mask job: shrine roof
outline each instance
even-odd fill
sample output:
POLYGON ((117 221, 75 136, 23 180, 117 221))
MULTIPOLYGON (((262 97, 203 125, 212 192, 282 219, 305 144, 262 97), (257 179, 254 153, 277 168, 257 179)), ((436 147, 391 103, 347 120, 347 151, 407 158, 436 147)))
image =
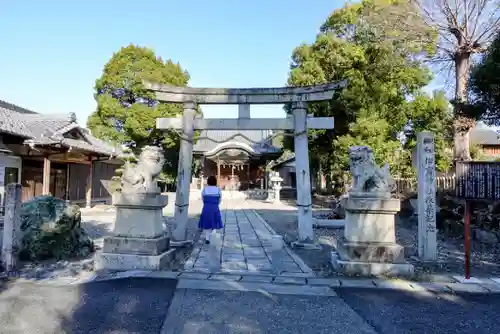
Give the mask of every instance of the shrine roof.
POLYGON ((490 128, 473 128, 470 132, 470 141, 472 144, 481 145, 500 145, 500 136, 498 132, 490 128))
POLYGON ((275 145, 273 145, 271 136, 273 131, 267 130, 204 130, 200 132, 200 137, 195 144, 193 148, 194 152, 199 153, 205 153, 216 149, 218 146, 225 145, 232 142, 248 145, 261 154, 281 153, 282 148, 275 145))
POLYGON ((66 115, 48 115, 40 114, 4 101, 0 100, 0 133, 5 133, 23 138, 26 144, 45 145, 54 145, 58 144, 67 147, 74 147, 86 151, 96 153, 107 156, 116 156, 122 153, 120 149, 91 135, 90 131, 80 126, 76 121, 76 117, 73 112, 66 115))

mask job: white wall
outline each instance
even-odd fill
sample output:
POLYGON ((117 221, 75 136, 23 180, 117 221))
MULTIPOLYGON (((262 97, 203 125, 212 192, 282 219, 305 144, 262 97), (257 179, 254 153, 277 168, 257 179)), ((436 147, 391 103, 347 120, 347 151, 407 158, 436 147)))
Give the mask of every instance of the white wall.
POLYGON ((4 185, 5 169, 7 167, 18 168, 18 183, 22 182, 21 181, 21 175, 22 161, 20 157, 7 155, 0 153, 0 206, 3 206, 5 193, 5 189, 6 185, 4 185))

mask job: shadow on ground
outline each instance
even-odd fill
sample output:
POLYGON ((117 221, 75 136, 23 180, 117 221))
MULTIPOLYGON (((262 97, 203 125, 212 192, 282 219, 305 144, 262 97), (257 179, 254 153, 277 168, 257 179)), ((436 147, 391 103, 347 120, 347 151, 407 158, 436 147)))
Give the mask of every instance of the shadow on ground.
POLYGON ((23 283, 16 282, 8 283, 4 281, 0 288, 0 315, 1 333, 87 333, 159 333, 173 297, 177 281, 173 280, 137 277, 108 281, 91 282, 79 285, 53 286, 47 284, 23 283))
POLYGON ((379 333, 384 334, 412 334, 429 333, 450 334, 458 333, 483 334, 500 332, 500 319, 497 312, 500 307, 500 294, 462 294, 434 293, 430 292, 420 293, 389 290, 383 290, 342 288, 336 290, 338 296, 379 333))
POLYGON ((321 333, 329 334, 342 333, 352 333, 361 334, 374 332, 363 320, 337 297, 275 295, 264 292, 219 291, 180 289, 171 304, 169 315, 165 321, 163 334, 206 333, 228 334, 241 333, 321 333))

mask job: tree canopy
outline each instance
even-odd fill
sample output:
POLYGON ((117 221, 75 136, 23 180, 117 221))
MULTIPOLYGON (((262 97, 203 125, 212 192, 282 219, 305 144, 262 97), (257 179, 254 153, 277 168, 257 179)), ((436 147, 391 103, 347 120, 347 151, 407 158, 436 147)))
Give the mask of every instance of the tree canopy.
POLYGON ((308 109, 317 116, 335 116, 335 128, 333 132, 324 130, 311 132, 310 150, 322 163, 326 170, 347 169, 349 147, 355 145, 371 145, 378 163, 389 162, 394 175, 411 175, 411 149, 414 145, 415 131, 428 130, 437 131, 438 167, 445 170, 449 164, 449 158, 445 151, 448 146, 447 136, 444 132, 451 115, 449 103, 441 92, 432 96, 422 93, 422 88, 432 80, 432 72, 422 64, 421 58, 436 51, 432 31, 424 38, 419 34, 414 35, 403 31, 405 38, 389 38, 398 35, 399 31, 387 29, 387 25, 378 24, 385 19, 374 15, 401 11, 409 3, 372 0, 347 5, 333 12, 322 26, 316 40, 311 44, 304 44, 294 49, 288 84, 299 86, 317 84, 345 79, 349 79, 349 85, 330 103, 311 103, 308 109))
POLYGON ((473 107, 477 109, 477 112, 482 114, 482 118, 486 124, 500 126, 500 29, 498 34, 482 59, 472 70, 470 87, 471 91, 473 107))
POLYGON ((187 86, 190 78, 188 72, 182 69, 181 65, 169 59, 165 61, 155 55, 154 51, 148 48, 134 45, 129 45, 114 53, 110 60, 106 63, 101 77, 96 80, 94 91, 94 96, 97 103, 97 109, 89 116, 87 125, 91 129, 93 134, 99 138, 120 144, 132 149, 135 153, 146 145, 162 145, 165 149, 166 160, 165 171, 172 176, 177 168, 177 162, 179 138, 175 133, 155 130, 156 118, 163 117, 174 117, 182 113, 182 106, 174 104, 158 104, 153 93, 145 89, 143 80, 164 84, 169 84, 177 86, 187 86))
POLYGON ((480 55, 485 51, 496 33, 500 28, 500 0, 411 0, 417 9, 417 13, 427 26, 435 30, 437 34, 437 51, 431 61, 453 74, 454 97, 452 102, 454 106, 454 159, 459 160, 470 160, 469 131, 476 125, 476 121, 482 117, 482 110, 477 108, 471 108, 469 99, 468 90, 471 66, 474 55, 480 55))

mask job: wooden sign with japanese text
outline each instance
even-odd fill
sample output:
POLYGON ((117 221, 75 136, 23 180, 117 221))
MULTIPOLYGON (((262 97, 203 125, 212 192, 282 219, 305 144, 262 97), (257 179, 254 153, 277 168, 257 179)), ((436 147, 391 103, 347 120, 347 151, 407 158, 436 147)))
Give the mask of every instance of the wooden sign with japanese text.
POLYGON ((465 162, 456 162, 456 196, 465 199, 479 199, 500 200, 500 162, 469 161, 465 162))

